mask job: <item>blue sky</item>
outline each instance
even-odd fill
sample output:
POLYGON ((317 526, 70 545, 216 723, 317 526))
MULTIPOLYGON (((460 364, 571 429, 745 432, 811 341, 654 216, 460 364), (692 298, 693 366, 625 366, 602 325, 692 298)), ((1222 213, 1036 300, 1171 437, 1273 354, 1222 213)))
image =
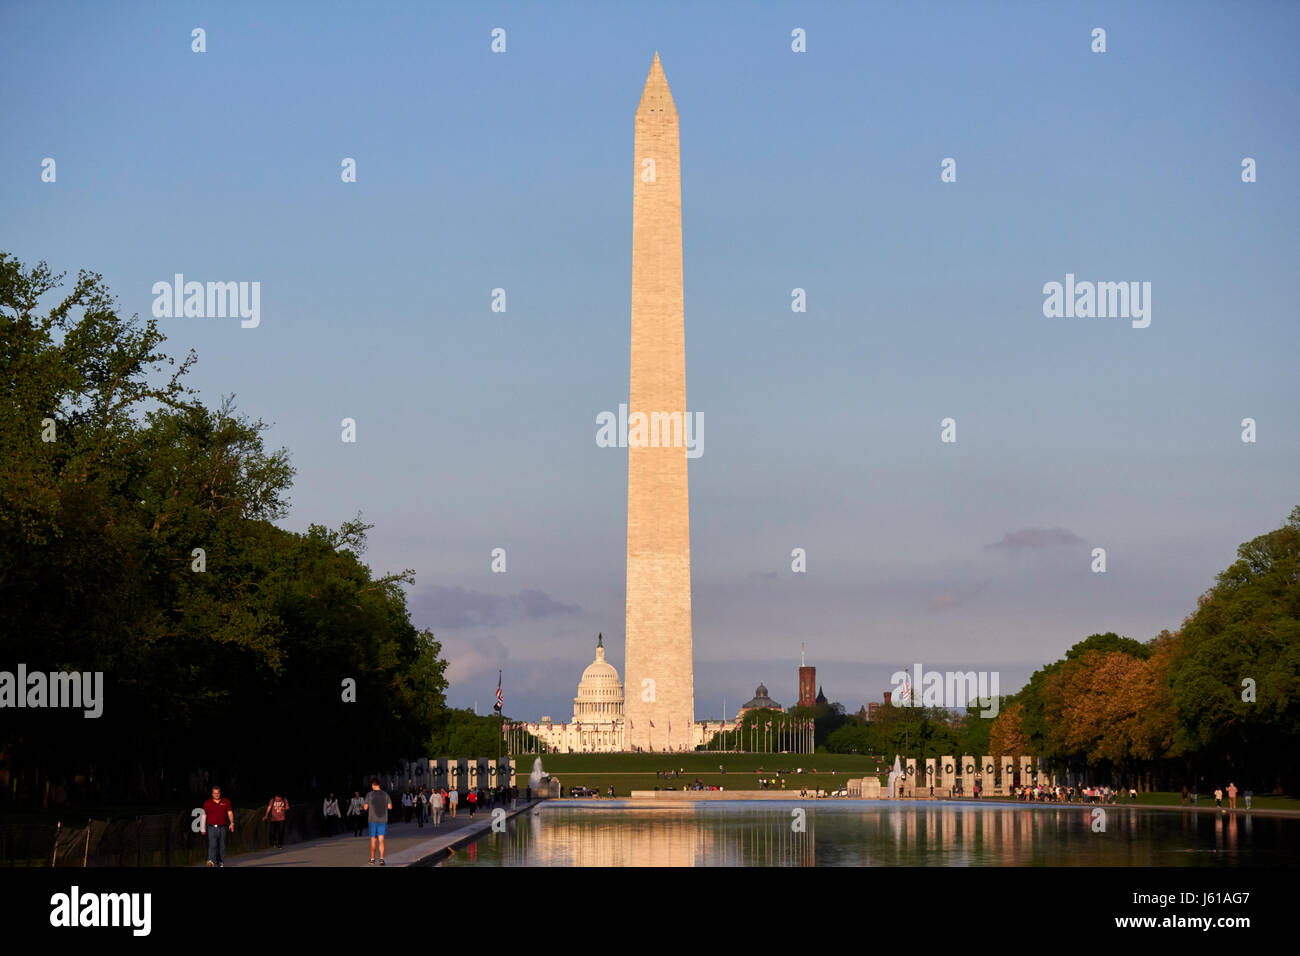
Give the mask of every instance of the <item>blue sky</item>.
POLYGON ((1000 669, 1004 693, 1090 632, 1113 630, 1143 639, 1180 624, 1241 541, 1279 525, 1300 497, 1297 136, 1300 8, 1292 4, 47 4, 0 8, 6 134, 0 141, 0 247, 26 261, 101 272, 128 312, 150 313, 152 283, 171 279, 261 281, 262 325, 248 330, 232 319, 162 319, 171 350, 199 352, 192 383, 211 402, 233 391, 299 468, 288 527, 338 523, 359 511, 374 524, 367 557, 378 570, 414 568, 413 618, 439 634, 451 663, 451 702, 486 709, 502 665, 511 714, 565 716, 599 630, 622 671, 626 452, 595 446, 596 415, 627 400, 633 116, 653 53, 659 50, 681 116, 688 404, 706 418, 705 454, 690 464, 697 715, 734 711, 762 678, 780 702, 792 702, 801 640, 829 695, 856 710, 905 665, 1000 669), (1065 277, 1152 283, 1152 321, 1044 318, 1042 285, 1065 277), (1091 548, 1107 548, 1107 574, 1090 573, 1091 548), (958 442, 941 444, 939 420, 956 418, 958 442), (340 442, 341 418, 357 419, 358 443, 340 442), (808 573, 790 572, 793 547, 807 549, 808 573), (1259 422, 1255 445, 1239 440, 1244 416, 1259 422), (1107 29, 1107 53, 1090 52, 1092 28, 1107 29), (342 158, 357 159, 357 183, 340 182, 342 158), (1257 160, 1258 182, 1241 182, 1242 157, 1257 160), (808 312, 791 313, 792 288, 807 290, 808 312), (944 157, 957 159, 957 182, 939 182, 944 157), (507 549, 507 573, 490 572, 494 547, 507 549), (206 29, 207 53, 191 53, 192 28, 206 29), (57 182, 41 182, 42 158, 57 160, 57 182), (793 28, 807 31, 807 53, 790 51, 793 28), (494 27, 506 29, 507 52, 489 50, 494 27), (506 313, 489 310, 496 287, 507 290, 506 313))

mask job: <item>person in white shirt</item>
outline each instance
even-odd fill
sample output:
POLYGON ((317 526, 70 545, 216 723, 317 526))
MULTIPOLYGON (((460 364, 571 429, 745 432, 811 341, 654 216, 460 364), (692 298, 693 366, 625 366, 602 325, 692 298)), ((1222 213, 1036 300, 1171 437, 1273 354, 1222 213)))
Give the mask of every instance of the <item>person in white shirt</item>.
POLYGON ((325 822, 326 836, 332 836, 335 834, 335 829, 341 819, 339 804, 334 794, 330 793, 323 803, 323 814, 325 822))
POLYGON ((354 791, 354 795, 349 804, 347 815, 352 824, 354 836, 361 836, 366 820, 366 808, 359 791, 354 791))
POLYGON ((401 803, 403 808, 403 812, 404 822, 410 823, 414 804, 411 792, 409 789, 403 792, 401 799, 401 803))

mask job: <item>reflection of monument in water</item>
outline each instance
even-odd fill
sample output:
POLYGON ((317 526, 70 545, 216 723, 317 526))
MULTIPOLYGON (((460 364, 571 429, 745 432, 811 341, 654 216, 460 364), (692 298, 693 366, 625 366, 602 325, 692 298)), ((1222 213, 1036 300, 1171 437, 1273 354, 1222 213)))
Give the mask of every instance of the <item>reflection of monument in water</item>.
POLYGON ((529 812, 527 821, 518 818, 510 823, 513 835, 503 846, 504 865, 689 867, 696 866, 815 866, 814 812, 809 811, 796 821, 789 806, 737 811, 685 806, 653 809, 614 809, 550 807, 529 812))

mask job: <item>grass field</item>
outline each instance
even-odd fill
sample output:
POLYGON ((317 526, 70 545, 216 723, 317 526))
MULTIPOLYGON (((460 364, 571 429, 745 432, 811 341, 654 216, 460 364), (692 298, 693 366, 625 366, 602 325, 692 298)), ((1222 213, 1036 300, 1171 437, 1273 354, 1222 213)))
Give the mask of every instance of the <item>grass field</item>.
MULTIPOLYGON (((570 787, 585 786, 604 794, 612 784, 617 796, 627 796, 631 790, 652 790, 656 787, 680 789, 699 781, 731 790, 760 790, 759 779, 778 779, 775 788, 798 793, 801 788, 832 790, 844 785, 848 779, 862 777, 875 772, 888 773, 884 762, 863 755, 809 754, 762 754, 693 752, 676 754, 563 754, 545 755, 541 758, 544 771, 559 779, 567 796, 570 787), (666 778, 656 775, 656 770, 679 771, 679 776, 666 778)), ((531 754, 515 757, 518 784, 525 787, 535 759, 531 754)))

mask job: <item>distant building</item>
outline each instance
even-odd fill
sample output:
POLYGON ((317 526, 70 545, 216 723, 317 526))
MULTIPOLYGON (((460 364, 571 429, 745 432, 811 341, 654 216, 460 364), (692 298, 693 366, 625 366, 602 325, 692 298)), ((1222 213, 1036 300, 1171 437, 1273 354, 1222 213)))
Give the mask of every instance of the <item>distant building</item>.
POLYGON ((828 702, 821 688, 819 686, 817 695, 815 699, 815 703, 820 705, 826 704, 828 702))
POLYGON ((800 666, 798 673, 798 707, 809 707, 815 704, 816 681, 816 668, 812 666, 800 666))
MULTIPOLYGON (((606 661, 603 635, 598 635, 595 658, 582 673, 573 702, 572 722, 555 723, 550 716, 543 716, 540 722, 517 725, 537 738, 549 753, 581 753, 631 751, 639 748, 627 739, 632 722, 626 715, 624 686, 615 668, 606 661)), ((694 721, 687 729, 688 740, 677 744, 674 749, 687 750, 706 743, 718 732, 729 729, 726 721, 694 721)), ((660 751, 667 749, 656 736, 648 735, 653 749, 660 751)), ((676 737, 680 736, 667 721, 663 730, 666 739, 669 731, 676 737)), ((760 685, 760 689, 766 696, 766 689, 760 685)))
POLYGON ((756 689, 755 696, 741 707, 737 715, 737 721, 747 712, 760 709, 767 709, 784 712, 784 707, 777 702, 770 698, 767 687, 761 682, 756 689))

